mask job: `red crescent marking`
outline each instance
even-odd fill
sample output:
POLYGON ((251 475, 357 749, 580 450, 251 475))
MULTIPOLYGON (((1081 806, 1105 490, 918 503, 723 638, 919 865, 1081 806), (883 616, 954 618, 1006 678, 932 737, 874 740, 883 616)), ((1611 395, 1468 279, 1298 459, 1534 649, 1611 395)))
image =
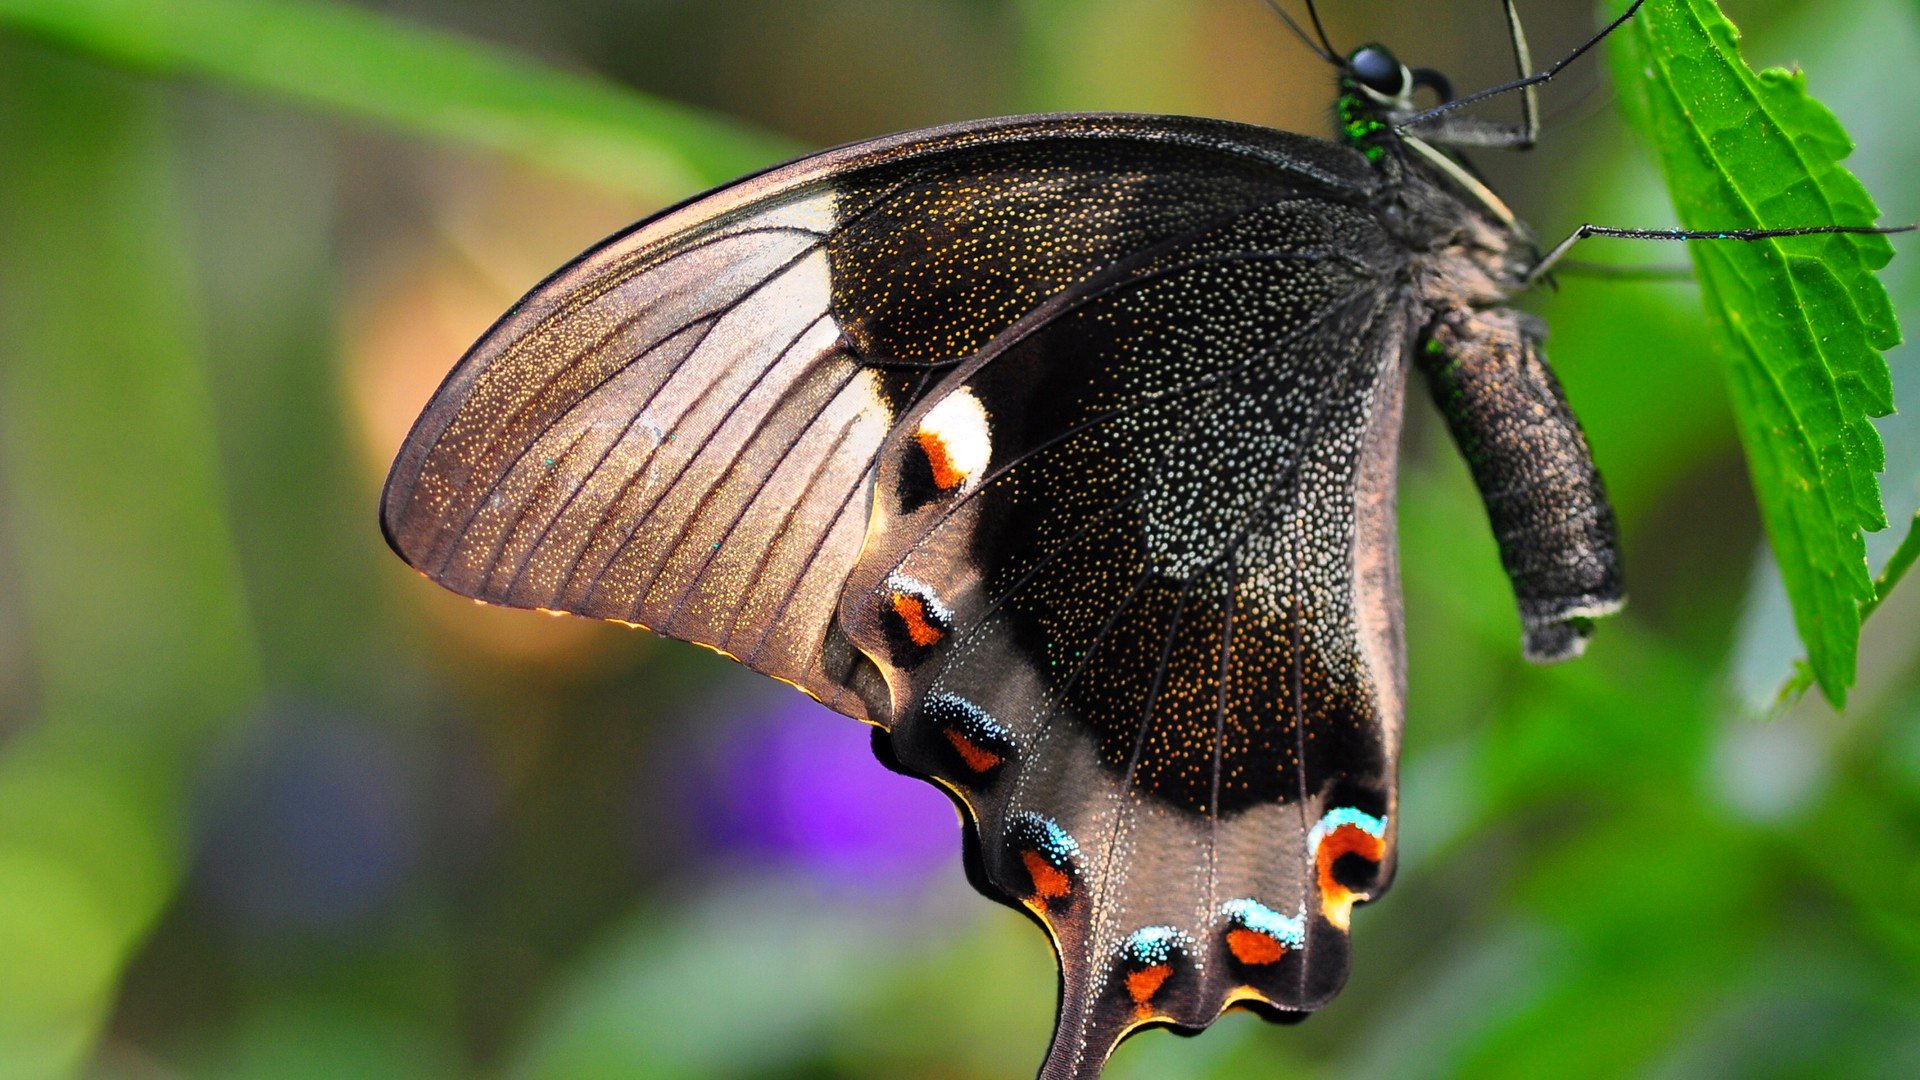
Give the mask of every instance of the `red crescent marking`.
POLYGON ((936 644, 945 636, 944 632, 927 618, 925 603, 919 598, 905 592, 895 592, 892 605, 896 614, 904 623, 910 639, 916 646, 927 647, 936 644))
POLYGON ((943 733, 969 768, 978 773, 984 773, 1002 763, 1002 757, 973 743, 958 731, 948 728, 943 733))
POLYGON ((1067 874, 1050 864, 1036 851, 1029 850, 1022 853, 1022 859, 1033 883, 1036 897, 1050 901, 1066 897, 1071 889, 1071 879, 1067 874))
POLYGON ((1357 854, 1378 864, 1385 855, 1384 839, 1372 835, 1356 825, 1342 824, 1322 839, 1317 855, 1317 866, 1320 889, 1323 896, 1349 895, 1350 891, 1333 877, 1333 865, 1341 857, 1348 854, 1357 854))
POLYGON ((1127 988, 1141 1018, 1151 1015, 1151 1001, 1172 973, 1172 968, 1164 963, 1131 972, 1126 977, 1127 988))
POLYGON ((1227 933, 1227 944, 1234 957, 1242 963, 1250 965, 1267 965, 1278 961, 1287 953, 1286 947, 1268 933, 1242 928, 1234 928, 1227 933))

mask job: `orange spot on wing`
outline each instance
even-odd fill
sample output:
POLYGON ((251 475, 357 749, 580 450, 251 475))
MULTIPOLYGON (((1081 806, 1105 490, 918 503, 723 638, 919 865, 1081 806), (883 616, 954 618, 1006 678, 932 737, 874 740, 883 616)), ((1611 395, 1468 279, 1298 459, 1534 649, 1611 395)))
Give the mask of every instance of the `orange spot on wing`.
POLYGON ((1374 836, 1356 825, 1341 825, 1322 839, 1317 855, 1317 874, 1324 912, 1331 923, 1342 930, 1347 928, 1351 910, 1356 901, 1367 899, 1365 895, 1355 893, 1337 881, 1332 870, 1338 859, 1348 854, 1356 854, 1376 863, 1384 859, 1385 843, 1382 838, 1374 836))
POLYGON ((1071 879, 1067 874, 1049 863, 1037 852, 1029 850, 1022 853, 1022 860, 1034 885, 1035 895, 1044 900, 1057 900, 1067 896, 1071 888, 1071 879))
POLYGON ((1151 1001, 1173 972, 1170 965, 1160 964, 1130 972, 1126 978, 1127 989, 1135 1004, 1138 1012, 1143 1018, 1152 1014, 1151 1001))
POLYGON ((920 598, 904 592, 896 592, 893 597, 892 605, 895 613, 902 621, 912 642, 916 645, 926 647, 936 644, 945 636, 944 632, 927 617, 926 606, 920 598))
POLYGON ((948 728, 944 734, 969 768, 978 773, 984 773, 1002 763, 1001 756, 976 745, 959 732, 948 728))
POLYGON ((1286 947, 1269 934, 1244 928, 1234 928, 1227 933, 1227 944, 1234 957, 1241 962, 1250 965, 1263 965, 1277 962, 1287 953, 1286 947))
POLYGON ((928 462, 934 483, 942 490, 951 490, 959 486, 965 479, 965 475, 954 463, 944 440, 935 432, 923 430, 917 433, 917 440, 928 462))
POLYGON ((1349 891, 1333 877, 1333 868, 1338 859, 1349 854, 1355 854, 1377 863, 1385 856, 1384 839, 1372 835, 1357 826, 1348 824, 1336 828, 1322 840, 1318 850, 1317 866, 1319 882, 1323 895, 1338 895, 1349 891))

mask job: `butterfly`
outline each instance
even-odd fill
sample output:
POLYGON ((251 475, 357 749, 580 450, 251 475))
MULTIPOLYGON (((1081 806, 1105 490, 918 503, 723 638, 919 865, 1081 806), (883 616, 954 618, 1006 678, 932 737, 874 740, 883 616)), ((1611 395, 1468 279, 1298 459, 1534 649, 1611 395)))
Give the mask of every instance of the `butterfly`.
MULTIPOLYGON (((1048 932, 1060 963, 1060 1004, 1042 1078, 1095 1077, 1119 1040, 1149 1024, 1197 1031, 1234 1006, 1296 1019, 1328 1003, 1347 978, 1352 909, 1381 895, 1394 875, 1404 662, 1393 505, 1404 388, 1417 368, 1472 469, 1517 600, 1527 657, 1570 658, 1623 596, 1615 521, 1589 446, 1544 356, 1540 322, 1508 306, 1584 234, 1694 236, 1590 228, 1543 256, 1520 221, 1456 155, 1460 146, 1527 147, 1538 129, 1532 89, 1605 35, 1540 74, 1467 98, 1376 44, 1338 54, 1313 16, 1318 39, 1288 25, 1338 73, 1334 141, 1196 117, 1106 114, 1023 116, 910 132, 823 152, 700 195, 596 246, 520 300, 450 372, 398 453, 382 499, 382 525, 394 551, 440 585, 479 600, 629 623, 709 646, 873 726, 882 761, 940 785, 965 812, 968 875, 980 892, 1029 913, 1048 932), (1453 107, 1518 89, 1525 119, 1514 127, 1459 118, 1453 107)), ((1532 68, 1512 0, 1504 0, 1520 70, 1532 68)))

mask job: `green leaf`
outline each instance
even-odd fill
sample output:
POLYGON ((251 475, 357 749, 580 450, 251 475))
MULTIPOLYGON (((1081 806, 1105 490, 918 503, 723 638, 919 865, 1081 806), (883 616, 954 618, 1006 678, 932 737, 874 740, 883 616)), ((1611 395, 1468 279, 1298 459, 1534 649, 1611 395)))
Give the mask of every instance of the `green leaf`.
POLYGON ((11 28, 136 68, 163 74, 197 74, 499 152, 609 188, 658 197, 709 187, 794 154, 791 145, 736 122, 658 99, 588 76, 560 72, 509 53, 343 5, 303 0, 0 0, 0 29, 11 28))
MULTIPOLYGON (((1874 273, 1892 257, 1885 237, 1828 235, 1746 243, 1703 242, 1690 245, 1725 372, 1762 517, 1783 575, 1812 673, 1830 702, 1841 705, 1854 680, 1862 607, 1876 597, 1860 532, 1886 526, 1876 474, 1885 466, 1884 449, 1870 420, 1893 410, 1892 379, 1881 353, 1899 342, 1891 303, 1874 273)), ((1740 57, 1737 32, 1712 0, 1650 0, 1619 37, 1616 68, 1636 125, 1655 148, 1680 220, 1691 231, 1874 224, 1879 212, 1863 186, 1839 164, 1853 147, 1834 115, 1808 94, 1802 74, 1774 68, 1755 74, 1740 57)))

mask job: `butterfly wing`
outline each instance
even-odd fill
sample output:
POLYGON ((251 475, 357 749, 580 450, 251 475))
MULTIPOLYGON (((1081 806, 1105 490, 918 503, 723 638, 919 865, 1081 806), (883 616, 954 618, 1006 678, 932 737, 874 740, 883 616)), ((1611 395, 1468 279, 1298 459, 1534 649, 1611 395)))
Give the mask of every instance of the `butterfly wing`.
POLYGON ((1123 1034, 1146 1021, 1203 1027, 1229 1002, 1305 1011, 1328 999, 1344 978, 1346 912, 1389 877, 1401 662, 1390 500, 1407 318, 1391 285, 1400 257, 1366 209, 1376 181, 1360 156, 1316 140, 1218 122, 1154 117, 1073 116, 1016 119, 887 139, 827 153, 704 196, 606 243, 534 290, 472 349, 436 394, 397 458, 382 504, 388 540, 407 561, 453 591, 492 602, 622 620, 709 645, 891 731, 900 762, 956 792, 977 824, 976 884, 1039 915, 1061 952, 1065 994, 1048 1076, 1091 1075, 1123 1034))
POLYGON ((1327 1001, 1346 978, 1348 913, 1390 879, 1402 674, 1392 504, 1404 358, 1418 325, 1395 282, 1406 258, 1358 193, 1294 187, 1136 251, 1022 319, 902 415, 881 454, 868 537, 841 604, 846 632, 885 677, 894 758, 954 791, 977 829, 976 876, 986 890, 1025 905, 1051 932, 1062 967, 1062 1005, 1043 1078, 1095 1076, 1116 1042, 1144 1023, 1200 1028, 1237 1003, 1303 1014, 1327 1001))
POLYGON ((1016 118, 881 139, 814 156, 707 194, 607 241, 533 290, 468 352, 431 401, 397 456, 383 497, 382 522, 391 546, 409 563, 452 591, 491 602, 637 623, 721 650, 854 716, 885 724, 872 668, 838 631, 835 606, 865 537, 875 456, 900 413, 1023 315, 1130 254, 1291 189, 1351 190, 1366 178, 1350 156, 1313 140, 1208 120, 1084 115, 1016 118))

